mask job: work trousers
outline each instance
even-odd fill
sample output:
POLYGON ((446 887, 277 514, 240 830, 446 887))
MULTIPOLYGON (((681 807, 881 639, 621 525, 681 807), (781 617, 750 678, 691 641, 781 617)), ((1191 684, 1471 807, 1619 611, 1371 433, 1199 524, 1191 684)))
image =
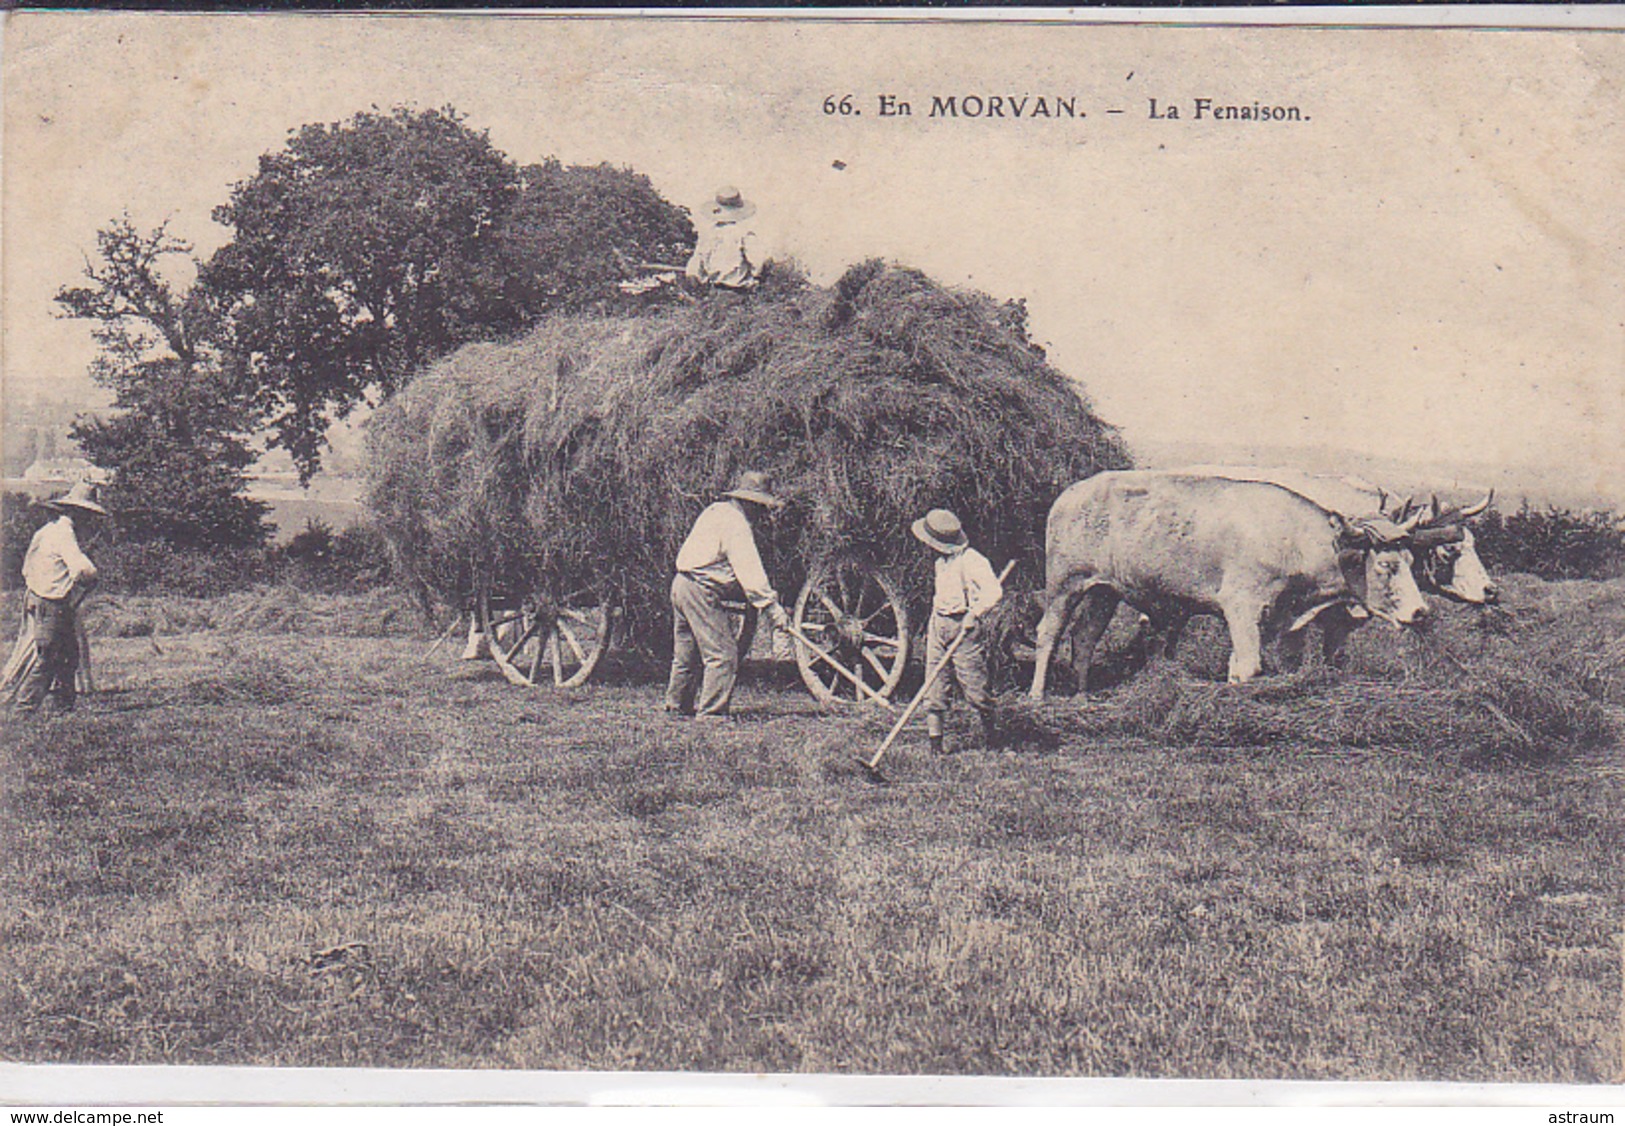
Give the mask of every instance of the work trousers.
MULTIPOLYGON (((986 714, 992 711, 996 703, 989 690, 985 642, 980 629, 972 632, 958 647, 949 666, 941 672, 930 686, 925 703, 927 712, 942 713, 948 709, 951 687, 956 682, 967 701, 980 712, 986 714)), ((936 668, 948 648, 959 635, 964 617, 933 612, 927 632, 926 671, 936 668)))
POLYGON ((25 618, 32 635, 36 652, 34 660, 25 673, 16 698, 17 711, 30 712, 38 710, 48 695, 56 709, 66 712, 74 707, 76 699, 75 677, 79 661, 79 652, 75 608, 65 599, 44 599, 29 590, 25 600, 25 618))
POLYGON ((681 572, 673 580, 671 591, 674 624, 673 655, 666 697, 666 710, 702 716, 727 714, 737 677, 739 652, 731 618, 723 606, 718 592, 681 572))

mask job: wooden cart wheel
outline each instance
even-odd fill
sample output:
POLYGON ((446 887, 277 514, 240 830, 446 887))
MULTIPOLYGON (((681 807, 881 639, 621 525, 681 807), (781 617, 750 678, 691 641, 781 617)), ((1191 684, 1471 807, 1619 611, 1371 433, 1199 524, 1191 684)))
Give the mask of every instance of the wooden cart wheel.
MULTIPOLYGON (((908 653, 908 626, 906 606, 890 577, 859 561, 836 560, 820 565, 803 588, 795 604, 793 619, 796 629, 836 659, 882 697, 889 697, 904 675, 908 653)), ((849 702, 861 696, 856 687, 798 640, 794 642, 796 659, 802 679, 814 696, 822 702, 849 702)))
POLYGON ((557 601, 528 607, 524 616, 524 629, 516 641, 503 646, 507 663, 525 672, 532 684, 575 688, 588 680, 609 648, 618 611, 612 601, 590 588, 583 588, 557 601))
POLYGON ((499 604, 499 600, 487 590, 482 590, 479 595, 475 611, 480 628, 494 650, 500 647, 503 652, 517 647, 518 643, 528 637, 524 632, 528 625, 523 612, 499 604))

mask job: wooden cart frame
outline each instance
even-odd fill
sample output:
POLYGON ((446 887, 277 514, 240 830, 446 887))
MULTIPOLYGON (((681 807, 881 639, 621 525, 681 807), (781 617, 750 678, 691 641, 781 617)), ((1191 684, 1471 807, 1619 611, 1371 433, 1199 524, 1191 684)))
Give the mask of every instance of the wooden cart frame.
MULTIPOLYGON (((901 584, 884 569, 852 556, 837 556, 814 564, 791 606, 794 628, 864 681, 864 693, 798 640, 790 639, 802 681, 817 700, 829 704, 851 702, 871 694, 888 699, 904 677, 910 652, 910 619, 901 584)), ((528 686, 576 687, 589 681, 616 640, 622 615, 618 599, 588 584, 561 597, 506 598, 485 585, 477 592, 474 613, 491 645, 492 655, 510 681, 528 686)), ((757 632, 757 612, 744 603, 731 603, 741 655, 749 653, 757 632)))

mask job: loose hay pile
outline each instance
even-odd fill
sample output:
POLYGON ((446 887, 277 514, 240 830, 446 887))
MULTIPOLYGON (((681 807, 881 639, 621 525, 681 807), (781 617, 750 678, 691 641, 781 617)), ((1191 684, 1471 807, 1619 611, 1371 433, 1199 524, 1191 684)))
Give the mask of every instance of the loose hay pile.
POLYGON ((1090 736, 1127 735, 1178 746, 1402 749, 1448 757, 1549 761, 1592 752, 1618 753, 1619 731, 1611 713, 1625 697, 1625 653, 1618 642, 1625 627, 1625 581, 1548 583, 1524 575, 1503 577, 1504 602, 1499 608, 1471 608, 1435 600, 1437 618, 1426 635, 1409 635, 1373 623, 1350 639, 1347 668, 1339 671, 1313 660, 1297 673, 1271 675, 1238 687, 1215 682, 1224 670, 1223 628, 1205 630, 1176 662, 1158 662, 1081 709, 1076 699, 1045 704, 1037 717, 1059 729, 1090 736))
POLYGON ((1027 337, 1021 308, 937 285, 918 272, 873 261, 854 267, 828 290, 791 278, 748 296, 718 294, 642 316, 583 316, 552 319, 513 344, 469 346, 425 371, 380 409, 370 427, 371 503, 401 570, 425 593, 455 605, 471 597, 482 574, 510 593, 561 595, 589 584, 618 593, 632 613, 663 613, 672 560, 695 516, 743 467, 768 469, 790 506, 763 538, 769 568, 787 599, 817 561, 848 551, 917 577, 920 553, 907 528, 928 506, 953 507, 991 558, 1021 560, 1029 586, 1041 583, 1043 530, 1049 504, 1067 484, 1102 469, 1126 467, 1130 459, 1115 430, 1095 417, 1077 385, 1053 368, 1027 337))
MULTIPOLYGON (((300 591, 287 585, 257 587, 212 598, 194 598, 177 595, 127 594, 98 595, 87 603, 84 619, 91 638, 161 637, 203 632, 351 637, 423 637, 426 627, 409 599, 397 589, 376 589, 357 595, 339 595, 300 591)), ((0 620, 15 621, 21 599, 11 594, 0 600, 0 620)))

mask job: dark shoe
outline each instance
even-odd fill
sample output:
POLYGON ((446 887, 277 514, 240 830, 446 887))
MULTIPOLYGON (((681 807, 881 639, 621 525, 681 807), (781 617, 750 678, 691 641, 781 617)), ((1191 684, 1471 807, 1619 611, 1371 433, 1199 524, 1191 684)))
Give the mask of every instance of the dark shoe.
POLYGON ((946 748, 943 736, 929 736, 930 751, 934 755, 950 755, 954 753, 952 749, 946 748))

